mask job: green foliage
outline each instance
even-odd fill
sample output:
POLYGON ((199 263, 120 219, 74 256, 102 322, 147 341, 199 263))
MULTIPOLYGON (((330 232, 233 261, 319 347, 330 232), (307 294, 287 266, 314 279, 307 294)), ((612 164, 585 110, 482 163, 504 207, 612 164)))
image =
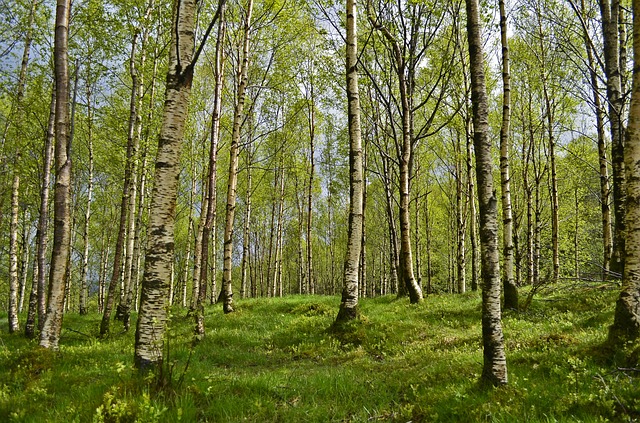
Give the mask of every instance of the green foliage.
MULTIPOLYGON (((117 334, 105 341, 93 338, 100 316, 66 316, 59 353, 52 353, 19 336, 3 336, 0 345, 0 386, 0 421, 172 422, 177 421, 431 421, 620 421, 639 418, 638 359, 633 363, 633 347, 613 358, 599 347, 606 336, 606 329, 612 318, 615 290, 557 287, 555 294, 537 296, 527 313, 505 313, 504 325, 510 380, 508 387, 483 389, 478 383, 482 362, 480 312, 480 297, 476 294, 432 296, 416 307, 388 296, 361 300, 362 319, 330 331, 338 306, 339 298, 302 296, 238 301, 238 312, 222 316, 217 308, 206 310, 207 335, 195 347, 191 347, 192 321, 177 310, 171 324, 169 365, 179 374, 189 361, 182 384, 159 390, 153 375, 140 375, 131 365, 133 334, 117 334)), ((0 331, 6 333, 6 316, 2 316, 0 331)))

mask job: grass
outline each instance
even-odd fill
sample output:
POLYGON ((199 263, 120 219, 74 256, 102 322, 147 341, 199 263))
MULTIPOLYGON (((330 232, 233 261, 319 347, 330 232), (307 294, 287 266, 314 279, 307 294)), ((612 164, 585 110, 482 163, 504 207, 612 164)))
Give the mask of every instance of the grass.
POLYGON ((118 323, 113 324, 114 334, 104 341, 97 338, 100 315, 79 316, 74 314, 66 315, 59 353, 42 350, 21 335, 7 336, 6 314, 0 325, 0 421, 49 422, 238 422, 291 422, 444 421, 547 422, 634 421, 640 417, 640 385, 635 363, 614 362, 599 349, 611 321, 616 290, 561 290, 551 296, 537 297, 527 313, 506 312, 503 319, 509 371, 509 386, 487 389, 478 385, 482 362, 479 294, 431 296, 417 307, 390 296, 361 300, 362 319, 338 332, 329 330, 338 309, 339 297, 294 296, 278 299, 252 299, 238 301, 236 313, 224 316, 219 305, 206 310, 207 337, 191 348, 192 321, 181 308, 173 310, 165 377, 169 384, 157 390, 152 376, 140 376, 133 368, 133 333, 117 333, 118 323))

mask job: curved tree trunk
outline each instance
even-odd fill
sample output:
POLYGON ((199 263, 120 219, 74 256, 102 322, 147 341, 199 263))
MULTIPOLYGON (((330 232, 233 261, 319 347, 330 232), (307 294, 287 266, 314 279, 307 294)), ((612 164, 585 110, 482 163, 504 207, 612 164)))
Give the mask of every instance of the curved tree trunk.
POLYGON ((386 204, 386 212, 389 229, 390 255, 390 265, 391 293, 397 293, 400 291, 398 282, 399 278, 398 272, 399 270, 399 257, 395 216, 393 212, 393 204, 394 200, 391 182, 389 158, 383 155, 382 159, 383 169, 383 176, 386 204))
POLYGON ((196 4, 196 0, 177 0, 174 2, 172 40, 170 45, 164 108, 156 158, 154 185, 152 194, 148 230, 148 240, 139 314, 136 328, 134 362, 138 369, 157 368, 162 364, 164 335, 167 321, 168 294, 174 256, 174 231, 180 152, 187 114, 188 103, 193 75, 194 37, 196 4))
POLYGON ((407 77, 407 62, 398 41, 388 29, 378 22, 369 8, 368 13, 369 22, 376 30, 380 31, 389 44, 395 64, 395 71, 398 78, 398 88, 400 93, 402 126, 402 140, 397 149, 399 168, 399 192, 400 196, 399 207, 400 235, 399 268, 400 283, 403 287, 398 289, 399 296, 404 292, 408 292, 411 304, 421 302, 423 298, 422 291, 417 282, 414 275, 411 239, 410 200, 410 184, 414 142, 413 138, 412 103, 413 86, 411 82, 411 72, 407 77), (406 291, 401 290, 406 287, 406 291))
POLYGON ((491 149, 491 141, 489 137, 488 106, 484 72, 484 63, 480 25, 478 0, 466 0, 468 40, 469 44, 474 132, 474 144, 476 155, 476 167, 478 192, 480 211, 480 235, 482 254, 482 318, 484 361, 482 379, 494 385, 507 384, 507 370, 501 321, 500 294, 500 268, 499 263, 497 201, 493 185, 491 149))

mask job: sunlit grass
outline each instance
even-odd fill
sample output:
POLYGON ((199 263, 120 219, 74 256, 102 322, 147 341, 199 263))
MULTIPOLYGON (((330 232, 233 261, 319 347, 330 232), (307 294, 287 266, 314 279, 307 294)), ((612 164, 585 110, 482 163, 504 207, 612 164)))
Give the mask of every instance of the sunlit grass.
POLYGON ((480 294, 430 296, 417 306, 391 296, 361 300, 362 320, 337 330, 331 328, 340 300, 336 297, 293 296, 288 298, 239 300, 236 313, 224 316, 219 305, 206 310, 206 338, 192 346, 192 320, 183 309, 174 308, 164 378, 166 385, 159 390, 152 376, 140 377, 133 368, 133 331, 121 334, 119 323, 114 321, 110 339, 97 339, 100 316, 65 316, 60 352, 53 353, 39 349, 36 342, 7 334, 6 314, 0 324, 0 421, 68 422, 239 421, 263 422, 392 421, 626 421, 640 417, 640 389, 633 363, 614 363, 602 356, 600 348, 611 320, 616 290, 558 289, 556 294, 536 298, 527 313, 506 312, 503 318, 510 382, 506 387, 485 389, 477 383, 482 369, 480 294))

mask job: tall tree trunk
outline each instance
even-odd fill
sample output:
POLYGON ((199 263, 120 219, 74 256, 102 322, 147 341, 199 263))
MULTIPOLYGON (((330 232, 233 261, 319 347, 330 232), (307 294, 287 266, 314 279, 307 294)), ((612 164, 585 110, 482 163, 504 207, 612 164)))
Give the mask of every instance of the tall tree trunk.
POLYGON ((8 315, 9 333, 14 333, 19 331, 18 307, 18 292, 19 288, 18 265, 18 231, 19 209, 19 195, 20 177, 17 169, 14 169, 11 200, 10 246, 9 257, 10 258, 9 273, 9 302, 8 315))
POLYGON ((634 63, 632 79, 632 94, 626 138, 624 149, 626 185, 626 253, 622 288, 616 304, 613 325, 609 328, 608 341, 617 348, 622 348, 626 343, 637 340, 640 336, 640 271, 640 0, 633 0, 633 43, 634 63))
POLYGON ((87 113, 87 144, 89 157, 88 170, 87 203, 84 217, 83 236, 83 248, 81 282, 79 304, 79 311, 82 316, 88 314, 88 279, 89 257, 89 235, 93 189, 94 156, 93 149, 93 124, 92 87, 88 80, 90 75, 90 66, 87 64, 87 83, 86 87, 87 113))
POLYGON ((404 109, 407 109, 403 114, 403 132, 402 151, 400 159, 400 204, 399 209, 400 231, 400 249, 399 262, 401 270, 402 279, 402 283, 407 289, 411 303, 419 303, 423 300, 422 292, 415 279, 413 267, 413 258, 411 244, 410 201, 410 190, 411 168, 410 164, 412 160, 412 138, 409 129, 410 121, 408 100, 406 90, 401 88, 401 95, 404 109))
POLYGON ((390 258, 390 265, 391 292, 396 294, 399 290, 398 276, 399 264, 399 256, 397 238, 398 240, 395 218, 393 211, 393 193, 391 184, 390 167, 389 163, 390 159, 389 157, 383 155, 382 159, 383 169, 383 176, 385 193, 387 218, 389 226, 390 258))
POLYGON ((57 350, 62 326, 67 263, 70 252, 71 221, 70 217, 71 159, 68 154, 70 145, 69 128, 69 83, 68 60, 68 31, 71 5, 70 0, 57 0, 54 45, 54 61, 56 88, 55 139, 55 163, 54 230, 53 249, 50 267, 47 308, 46 315, 40 337, 40 347, 57 350))
POLYGON ((484 70, 484 63, 480 25, 480 14, 478 0, 466 0, 468 41, 469 45, 473 114, 474 144, 476 155, 476 169, 480 214, 480 237, 482 252, 482 322, 484 361, 482 379, 494 385, 507 384, 507 369, 501 320, 500 295, 500 272, 498 242, 497 198, 493 186, 491 148, 491 141, 489 137, 488 106, 484 70))
POLYGON ((284 201, 285 187, 285 169, 283 159, 281 161, 279 196, 278 216, 276 234, 276 270, 274 279, 275 279, 277 286, 278 296, 283 297, 282 266, 283 234, 284 201))
MULTIPOLYGON (((267 256, 267 268, 266 277, 268 284, 267 295, 271 297, 276 297, 276 280, 271 278, 275 273, 276 264, 277 262, 277 246, 278 240, 276 234, 276 213, 277 215, 276 206, 278 197, 276 194, 279 190, 281 172, 277 168, 274 177, 274 183, 272 197, 271 211, 269 231, 269 244, 267 256)), ((309 292, 308 287, 305 287, 306 291, 309 292)))
POLYGON ((316 124, 315 119, 315 101, 314 94, 313 77, 311 77, 311 97, 308 103, 309 142, 310 150, 309 155, 310 163, 307 202, 306 246, 307 252, 307 279, 310 294, 315 294, 315 278, 313 264, 312 221, 313 223, 313 187, 315 172, 315 128, 316 124))
MULTIPOLYGON (((25 326, 25 335, 29 338, 35 338, 36 315, 38 317, 38 328, 41 329, 44 322, 46 302, 45 289, 45 275, 48 215, 48 204, 51 166, 52 162, 55 119, 55 106, 56 94, 54 88, 51 97, 48 123, 44 141, 42 185, 40 193, 40 206, 36 238, 36 263, 25 326)), ((31 43, 30 36, 38 0, 33 0, 30 14, 28 35, 25 40, 25 46, 21 68, 25 70, 25 78, 31 43)))
POLYGON ((100 272, 98 286, 98 301, 99 311, 102 312, 104 308, 105 295, 107 274, 108 270, 109 256, 110 251, 109 247, 111 239, 110 232, 106 230, 103 230, 102 241, 101 255, 100 262, 100 272))
POLYGON ((343 288, 339 312, 336 318, 336 322, 342 322, 358 318, 358 274, 362 240, 363 214, 363 154, 361 140, 360 107, 358 79, 357 19, 356 0, 347 0, 346 5, 347 29, 346 42, 346 82, 348 105, 348 126, 350 145, 349 163, 350 173, 350 203, 348 229, 347 250, 344 263, 343 288))
POLYGON ((359 270, 359 283, 360 297, 364 298, 367 297, 367 259, 366 238, 367 240, 366 231, 366 212, 367 190, 367 182, 365 170, 366 168, 367 152, 366 154, 366 147, 363 151, 363 172, 362 195, 362 229, 361 252, 359 262, 360 269, 359 270))
MULTIPOLYGON (((128 171, 130 175, 127 197, 127 221, 124 272, 124 291, 117 309, 116 318, 123 322, 124 330, 128 331, 130 327, 131 306, 133 299, 133 289, 132 274, 134 259, 134 248, 137 218, 137 204, 139 169, 139 153, 142 130, 142 121, 141 112, 144 93, 144 80, 140 70, 144 68, 146 59, 146 47, 149 31, 142 28, 142 35, 139 64, 137 62, 136 53, 137 33, 134 37, 130 58, 129 71, 132 83, 128 136, 127 159, 128 171)), ((154 7, 154 1, 150 0, 143 21, 147 21, 154 7)))
POLYGON ((599 0, 602 21, 602 25, 605 69, 607 89, 607 98, 611 137, 611 161, 612 165, 614 222, 613 239, 613 251, 610 269, 617 277, 622 276, 624 268, 624 260, 625 246, 624 242, 625 204, 624 142, 623 138, 624 130, 623 116, 624 100, 622 93, 622 85, 620 68, 619 35, 619 0, 599 0))
POLYGON ((457 268, 457 292, 461 294, 466 292, 466 214, 467 198, 463 199, 463 191, 464 187, 462 165, 462 150, 460 137, 458 133, 455 148, 456 190, 456 246, 457 256, 456 260, 457 268))
POLYGON ((579 259, 580 255, 579 238, 580 207, 579 196, 579 191, 578 186, 574 186, 574 212, 575 216, 574 225, 574 269, 575 269, 574 274, 575 279, 579 281, 580 275, 580 263, 579 259))
MULTIPOLYGON (((336 251, 335 229, 333 209, 334 206, 333 201, 333 189, 329 187, 327 198, 327 208, 329 227, 328 226, 329 246, 330 274, 330 294, 335 296, 336 292, 336 251)), ((333 167, 330 167, 328 174, 333 175, 333 167)), ((332 180, 328 182, 331 187, 332 184, 332 180)))
MULTIPOLYGON (((73 265, 71 251, 71 246, 75 246, 75 240, 77 235, 77 231, 70 230, 70 250, 67 256, 65 279, 65 285, 64 304, 63 308, 64 312, 68 312, 72 310, 73 306, 72 301, 76 297, 72 295, 72 290, 74 286, 72 279, 72 267, 73 265)), ((67 155, 71 158, 71 152, 75 131, 75 122, 77 103, 77 99, 79 78, 80 60, 76 59, 74 70, 74 78, 73 89, 71 99, 71 105, 69 125, 69 138, 67 150, 67 155)), ((70 189, 70 228, 74 228, 76 225, 77 208, 71 187, 70 189)))
MULTIPOLYGON (((414 144, 412 126, 412 86, 410 82, 411 77, 407 78, 407 64, 406 59, 398 42, 392 33, 377 21, 369 8, 367 17, 374 28, 381 32, 389 44, 392 51, 393 59, 396 63, 395 69, 398 79, 398 87, 400 92, 402 127, 402 140, 397 150, 399 167, 399 192, 400 196, 399 207, 400 235, 400 243, 399 262, 401 283, 408 293, 412 304, 423 300, 422 292, 415 279, 413 263, 411 239, 410 204, 410 183, 414 144)), ((399 293, 403 292, 399 288, 399 293)))
POLYGON ((523 118, 523 133, 529 133, 527 144, 524 140, 522 151, 523 158, 522 177, 526 200, 527 230, 527 244, 526 248, 527 262, 527 284, 532 287, 534 283, 533 245, 534 233, 533 207, 532 203, 533 191, 529 178, 530 166, 534 143, 530 120, 527 124, 523 118))
POLYGON ((432 268, 431 245, 431 224, 429 204, 428 198, 429 194, 428 192, 425 196, 425 227, 426 235, 425 244, 427 256, 427 261, 426 265, 427 279, 426 289, 427 295, 432 294, 432 268))
POLYGON ((145 203, 147 194, 146 181, 147 177, 146 172, 148 157, 146 145, 142 152, 140 176, 138 183, 138 193, 139 191, 136 221, 136 229, 134 238, 133 253, 133 259, 131 272, 132 276, 132 294, 134 307, 137 312, 138 309, 138 303, 139 287, 142 241, 143 221, 143 212, 145 209, 145 203))
POLYGON ((239 146, 240 142, 242 118, 244 111, 246 89, 248 77, 249 51, 249 40, 253 7, 253 0, 248 0, 244 24, 244 34, 240 68, 238 72, 238 80, 237 95, 234 113, 229 165, 224 238, 223 269, 223 276, 222 297, 224 302, 223 307, 224 313, 233 312, 232 265, 233 237, 235 216, 239 146))
MULTIPOLYGON (((131 228, 130 222, 134 221, 130 206, 133 200, 135 209, 135 198, 132 198, 132 186, 136 184, 134 173, 136 167, 138 142, 136 135, 136 122, 138 114, 138 76, 135 64, 138 39, 140 33, 136 30, 131 45, 129 71, 132 78, 132 84, 130 96, 130 109, 128 127, 128 135, 124 179, 120 208, 119 226, 115 249, 112 274, 106 297, 100 331, 101 336, 107 336, 110 330, 110 321, 117 287, 122 281, 123 264, 121 259, 125 258, 124 272, 127 273, 127 261, 125 257, 125 250, 129 245, 129 237, 126 230, 131 228)), ((120 301, 116 315, 117 319, 124 321, 124 299, 127 295, 126 281, 121 288, 120 301)))
POLYGON ((545 48, 543 44, 544 32, 541 21, 541 17, 538 17, 538 34, 540 53, 540 59, 542 78, 542 87, 543 91, 547 133, 548 141, 548 152, 550 172, 550 188, 549 186, 551 205, 551 222, 552 266, 552 280, 554 283, 558 281, 560 264, 559 257, 559 244, 558 189, 557 176, 556 155, 555 151, 556 145, 556 141, 553 128, 555 117, 555 100, 552 93, 549 92, 549 73, 545 48))
MULTIPOLYGON (((22 214, 23 228, 21 236, 22 258, 21 256, 19 272, 20 278, 19 289, 18 308, 18 312, 22 313, 24 309, 24 301, 26 293, 26 288, 28 277, 28 271, 30 264, 30 245, 29 241, 31 230, 30 225, 27 225, 28 217, 30 215, 25 207, 22 214)), ((28 189, 24 197, 29 197, 28 189)))
POLYGON ((618 16, 618 30, 619 52, 619 67, 621 91, 622 95, 626 95, 627 89, 627 65, 628 61, 627 52, 627 33, 626 28, 628 24, 625 15, 626 5, 617 0, 618 16))
POLYGON ((136 329, 134 361, 136 367, 142 370, 149 368, 160 368, 163 360, 163 344, 167 321, 168 292, 174 258, 174 231, 180 157, 180 149, 182 142, 195 63, 194 50, 194 37, 196 6, 196 0, 175 0, 173 7, 172 39, 169 50, 169 64, 167 73, 164 109, 156 159, 154 185, 152 194, 148 230, 148 239, 140 307, 136 329))
POLYGON ((510 72, 507 19, 505 8, 505 0, 499 0, 502 65, 503 98, 502 111, 502 122, 500 132, 500 163, 501 185, 501 194, 503 225, 503 272, 502 281, 504 293, 504 308, 518 310, 518 292, 514 278, 514 255, 513 232, 513 220, 510 185, 509 142, 509 137, 511 114, 511 93, 510 72))
POLYGON ((198 286, 195 310, 196 321, 195 330, 196 336, 204 336, 205 332, 204 321, 204 307, 206 300, 209 266, 209 246, 213 234, 214 239, 212 244, 213 256, 212 261, 213 265, 212 276, 215 285, 211 287, 212 304, 215 297, 216 257, 216 245, 215 238, 216 234, 217 200, 217 157, 220 132, 221 104, 222 100, 221 96, 222 90, 224 62, 223 45, 225 30, 225 4, 220 4, 219 18, 215 51, 215 81, 213 110, 211 116, 211 123, 208 171, 206 183, 207 191, 203 211, 205 218, 202 227, 200 251, 194 261, 200 265, 194 269, 194 283, 198 286), (195 269, 201 271, 196 279, 195 269))
MULTIPOLYGON (((613 249, 613 243, 611 221, 610 198, 610 187, 608 169, 606 146, 605 142, 604 113, 600 99, 599 78, 597 74, 592 42, 587 24, 587 9, 584 0, 581 0, 579 9, 574 1, 570 1, 570 4, 580 21, 582 28, 582 35, 587 57, 587 63, 589 70, 589 80, 592 93, 592 104, 596 120, 597 141, 599 162, 601 215, 603 244, 603 254, 602 271, 603 279, 608 277, 613 249)), ((621 47, 623 43, 621 39, 621 47)))
MULTIPOLYGON (((280 172, 276 171, 274 177, 272 196, 270 219, 269 230, 268 228, 269 237, 267 257, 267 273, 266 271, 267 280, 271 280, 271 276, 273 273, 274 259, 273 261, 275 246, 274 247, 276 216, 276 194, 278 185, 279 173, 280 172)), ((267 295, 271 297, 275 296, 275 280, 268 283, 267 295)), ((308 287, 305 286, 305 292, 308 292, 308 287)), ((302 232, 300 232, 300 237, 302 241, 302 232)), ((303 219, 300 219, 301 228, 303 219)), ((308 280, 306 276, 304 280, 308 280)))
MULTIPOLYGON (((192 163, 192 172, 191 188, 189 194, 189 211, 186 247, 184 265, 182 272, 182 281, 180 289, 183 307, 186 307, 187 281, 190 275, 191 265, 190 267, 191 253, 191 241, 194 231, 194 220, 193 213, 196 189, 196 185, 198 176, 195 170, 195 163, 192 163)), ((206 197, 203 197, 201 210, 206 216, 206 197)), ((201 245, 200 247, 196 245, 194 248, 194 267, 200 267, 195 264, 196 261, 195 254, 199 252, 198 247, 201 251, 201 245)), ((197 232, 195 237, 196 239, 195 243, 201 242, 201 232, 197 232)), ((197 230, 200 231, 200 225, 199 223, 197 230)))
POLYGON ((422 288, 422 262, 421 255, 422 251, 421 247, 420 224, 420 205, 419 198, 416 198, 415 211, 415 226, 414 230, 415 242, 416 266, 416 276, 418 285, 422 288))
POLYGON ((477 231, 476 227, 477 221, 476 217, 475 186, 474 180, 475 176, 473 165, 473 160, 472 147, 473 139, 470 128, 470 121, 467 125, 466 136, 466 158, 468 191, 469 211, 469 228, 471 248, 471 289, 475 292, 478 288, 478 275, 479 277, 478 260, 479 262, 477 231))
MULTIPOLYGON (((251 158, 252 154, 250 145, 248 145, 246 158, 247 162, 247 179, 246 202, 243 229, 243 243, 241 271, 241 298, 246 298, 247 282, 247 277, 249 261, 249 232, 251 216, 251 195, 252 187, 251 158)), ((275 278, 274 280, 274 286, 275 284, 275 278)))
MULTIPOLYGON (((146 125, 143 137, 140 137, 143 142, 143 147, 140 162, 140 177, 138 181, 138 202, 136 218, 136 228, 133 249, 133 264, 131 272, 133 280, 133 302, 136 313, 139 307, 139 294, 140 270, 142 258, 143 238, 143 233, 146 228, 143 227, 143 220, 145 209, 148 215, 149 207, 146 203, 146 198, 148 197, 147 180, 147 167, 149 158, 148 152, 151 135, 151 125, 146 125)), ((158 46, 154 47, 152 71, 150 85, 150 91, 148 97, 148 112, 146 118, 146 122, 152 122, 154 115, 156 95, 156 84, 158 65, 158 46)), ((138 130, 142 130, 141 125, 138 130)))
MULTIPOLYGON (((10 259, 9 272, 10 281, 9 286, 10 290, 8 315, 9 323, 9 332, 13 333, 19 330, 18 311, 21 307, 21 302, 18 298, 19 294, 18 263, 18 246, 17 233, 18 229, 19 197, 20 174, 17 168, 20 161, 20 153, 18 152, 14 162, 11 201, 10 250, 9 255, 10 259)), ((26 85, 27 71, 30 55, 31 46, 33 39, 33 29, 36 11, 38 4, 38 0, 33 0, 31 6, 28 18, 27 30, 25 35, 23 52, 17 85, 16 96, 11 108, 10 116, 7 120, 2 138, 2 146, 4 151, 5 140, 9 127, 15 120, 15 116, 19 116, 23 113, 22 102, 26 85)))
MULTIPOLYGON (((199 221, 195 239, 192 279, 190 309, 191 313, 196 311, 201 283, 207 284, 206 280, 202 283, 200 279, 202 266, 208 264, 208 258, 205 259, 202 253, 202 248, 204 233, 204 229, 210 201, 208 200, 209 190, 209 170, 207 170, 207 175, 204 182, 204 188, 203 203, 201 208, 199 221)), ((208 168, 212 165, 209 163, 208 168)))

